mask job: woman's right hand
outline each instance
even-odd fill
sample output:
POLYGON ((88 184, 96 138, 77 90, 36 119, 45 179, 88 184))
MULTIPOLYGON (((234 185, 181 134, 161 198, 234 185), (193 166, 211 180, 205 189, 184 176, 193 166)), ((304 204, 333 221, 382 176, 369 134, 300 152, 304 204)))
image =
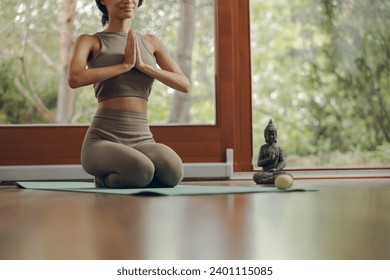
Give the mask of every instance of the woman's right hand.
POLYGON ((125 49, 125 55, 124 62, 123 62, 130 71, 135 65, 136 63, 136 50, 137 42, 136 35, 135 31, 131 28, 128 33, 127 42, 125 49))

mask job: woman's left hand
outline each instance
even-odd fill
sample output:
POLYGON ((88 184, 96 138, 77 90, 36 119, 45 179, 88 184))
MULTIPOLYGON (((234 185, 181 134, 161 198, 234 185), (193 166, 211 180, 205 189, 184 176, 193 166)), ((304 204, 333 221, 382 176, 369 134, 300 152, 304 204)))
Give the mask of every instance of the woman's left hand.
POLYGON ((135 68, 136 68, 140 71, 142 72, 142 69, 146 66, 144 62, 142 60, 141 53, 139 49, 138 42, 136 44, 136 59, 135 68))

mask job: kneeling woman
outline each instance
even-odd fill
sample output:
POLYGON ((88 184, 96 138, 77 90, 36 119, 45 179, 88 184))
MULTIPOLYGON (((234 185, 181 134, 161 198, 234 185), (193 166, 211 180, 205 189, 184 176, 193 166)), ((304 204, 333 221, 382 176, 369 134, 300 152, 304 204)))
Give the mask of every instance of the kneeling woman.
POLYGON ((131 20, 135 15, 138 7, 142 5, 142 0, 96 0, 97 6, 102 13, 102 22, 106 29, 93 35, 81 35, 76 41, 72 58, 70 63, 68 79, 70 87, 74 88, 93 84, 98 104, 97 110, 83 142, 81 157, 81 163, 86 172, 94 176, 96 187, 125 188, 136 188, 152 186, 157 187, 172 187, 178 184, 183 178, 183 168, 181 158, 169 147, 155 142, 149 128, 147 116, 147 103, 154 79, 158 80, 170 87, 183 92, 188 92, 189 82, 160 40, 153 35, 142 35, 134 31, 130 26, 131 20))

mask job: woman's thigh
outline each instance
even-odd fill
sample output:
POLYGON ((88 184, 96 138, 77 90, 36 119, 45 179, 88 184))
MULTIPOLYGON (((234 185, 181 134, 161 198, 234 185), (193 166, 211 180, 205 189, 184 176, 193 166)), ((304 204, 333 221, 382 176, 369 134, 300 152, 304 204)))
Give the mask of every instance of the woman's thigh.
POLYGON ((133 148, 117 143, 105 140, 97 140, 93 141, 89 141, 89 143, 83 146, 81 159, 83 167, 89 174, 100 177, 111 176, 112 178, 106 178, 110 181, 116 180, 121 185, 117 187, 125 187, 126 184, 138 187, 151 181, 154 174, 154 163, 146 156, 133 148), (124 182, 120 183, 119 180, 124 182))

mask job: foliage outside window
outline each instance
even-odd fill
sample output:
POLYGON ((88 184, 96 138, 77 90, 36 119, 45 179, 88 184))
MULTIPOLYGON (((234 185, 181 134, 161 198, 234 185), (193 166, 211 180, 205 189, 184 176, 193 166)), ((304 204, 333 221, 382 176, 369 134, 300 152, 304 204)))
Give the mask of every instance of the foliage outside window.
MULTIPOLYGON (((55 123, 78 124, 89 123, 96 108, 96 101, 91 85, 74 91, 69 88, 66 81, 67 66, 74 42, 77 36, 83 33, 91 34, 103 30, 100 21, 100 14, 93 0, 6 0, 2 0, 0 6, 0 21, 2 41, 0 52, 0 124, 45 124, 55 123)), ((192 1, 176 0, 145 0, 131 25, 141 34, 152 33, 160 37, 191 82, 191 89, 189 95, 176 92, 156 81, 149 102, 149 119, 152 124, 215 124, 215 67, 214 0, 196 0, 192 1)))
POLYGON ((287 153, 287 167, 362 166, 381 166, 390 165, 390 3, 386 0, 251 0, 251 43, 252 69, 254 157, 256 159, 259 146, 264 143, 263 130, 271 117, 278 130, 278 142, 287 153))

